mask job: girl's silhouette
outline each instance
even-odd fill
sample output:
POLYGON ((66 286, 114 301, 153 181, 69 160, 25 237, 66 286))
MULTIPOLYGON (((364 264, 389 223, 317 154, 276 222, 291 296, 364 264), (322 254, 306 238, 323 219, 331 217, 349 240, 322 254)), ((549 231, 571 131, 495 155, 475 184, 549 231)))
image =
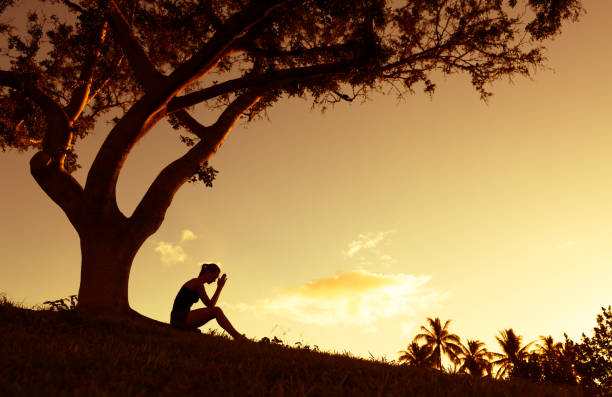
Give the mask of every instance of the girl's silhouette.
POLYGON ((220 294, 227 280, 226 273, 220 277, 220 268, 214 263, 209 264, 203 264, 199 276, 188 281, 181 287, 174 301, 172 310, 170 323, 176 327, 182 329, 195 330, 212 319, 215 318, 220 326, 230 334, 235 339, 242 339, 246 337, 237 331, 232 325, 222 311, 216 304, 220 294), (205 283, 210 284, 214 282, 217 279, 217 287, 211 299, 206 293, 204 286, 205 283), (194 310, 190 310, 192 305, 199 299, 203 302, 206 307, 194 310))

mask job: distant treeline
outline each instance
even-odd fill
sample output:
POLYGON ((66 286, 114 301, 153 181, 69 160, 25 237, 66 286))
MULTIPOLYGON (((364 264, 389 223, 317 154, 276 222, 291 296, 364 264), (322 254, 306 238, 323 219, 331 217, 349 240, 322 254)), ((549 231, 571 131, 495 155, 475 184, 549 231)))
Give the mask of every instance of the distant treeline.
POLYGON ((602 307, 602 313, 596 316, 597 325, 590 338, 583 333, 581 342, 574 342, 564 333, 565 341, 555 342, 552 336, 540 336, 540 340, 523 343, 522 335, 517 335, 512 328, 503 330, 496 337, 502 352, 498 353, 488 351, 484 343, 478 340, 467 340, 464 344, 459 336, 449 331, 450 319, 443 324, 439 318, 427 318, 428 326, 421 326, 421 333, 417 334, 405 350, 400 352, 399 362, 411 366, 425 368, 435 368, 448 373, 459 373, 479 377, 493 377, 503 379, 525 379, 540 383, 549 383, 561 385, 573 385, 582 387, 588 395, 601 396, 612 396, 612 307, 602 307), (450 365, 444 367, 442 360, 446 356, 450 361, 450 365))

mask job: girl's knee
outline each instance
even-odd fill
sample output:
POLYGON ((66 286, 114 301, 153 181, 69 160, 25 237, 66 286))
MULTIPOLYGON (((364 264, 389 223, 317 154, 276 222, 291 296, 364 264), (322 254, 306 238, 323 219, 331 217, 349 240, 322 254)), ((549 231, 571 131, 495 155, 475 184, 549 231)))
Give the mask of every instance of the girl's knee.
POLYGON ((215 317, 222 315, 223 315, 223 312, 221 308, 217 306, 215 306, 212 308, 212 312, 215 317))

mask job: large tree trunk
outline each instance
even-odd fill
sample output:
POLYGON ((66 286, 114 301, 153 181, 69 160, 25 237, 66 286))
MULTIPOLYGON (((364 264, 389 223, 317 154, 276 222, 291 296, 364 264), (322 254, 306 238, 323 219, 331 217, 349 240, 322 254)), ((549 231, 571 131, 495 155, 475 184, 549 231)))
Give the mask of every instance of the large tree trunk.
POLYGON ((129 277, 133 260, 142 243, 129 234, 129 230, 121 220, 111 221, 106 219, 102 222, 90 222, 80 232, 82 262, 81 267, 81 275, 78 299, 78 305, 80 309, 90 312, 96 312, 108 314, 132 314, 128 300, 128 291, 129 277))

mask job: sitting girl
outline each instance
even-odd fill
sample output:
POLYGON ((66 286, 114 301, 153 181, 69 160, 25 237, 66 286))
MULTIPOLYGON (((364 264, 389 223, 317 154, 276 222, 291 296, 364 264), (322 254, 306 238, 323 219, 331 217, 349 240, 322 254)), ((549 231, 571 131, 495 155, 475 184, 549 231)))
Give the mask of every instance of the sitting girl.
POLYGON ((235 339, 245 339, 244 335, 239 333, 232 325, 222 311, 216 304, 222 289, 228 279, 224 273, 219 279, 220 269, 214 262, 209 264, 203 264, 199 276, 188 281, 181 287, 174 301, 172 310, 170 323, 177 328, 191 330, 195 330, 212 319, 215 318, 220 326, 226 331, 235 339), (207 296, 204 286, 205 283, 210 284, 217 279, 217 287, 211 299, 207 296), (190 310, 192 305, 197 301, 199 297, 206 307, 194 310, 190 310))

